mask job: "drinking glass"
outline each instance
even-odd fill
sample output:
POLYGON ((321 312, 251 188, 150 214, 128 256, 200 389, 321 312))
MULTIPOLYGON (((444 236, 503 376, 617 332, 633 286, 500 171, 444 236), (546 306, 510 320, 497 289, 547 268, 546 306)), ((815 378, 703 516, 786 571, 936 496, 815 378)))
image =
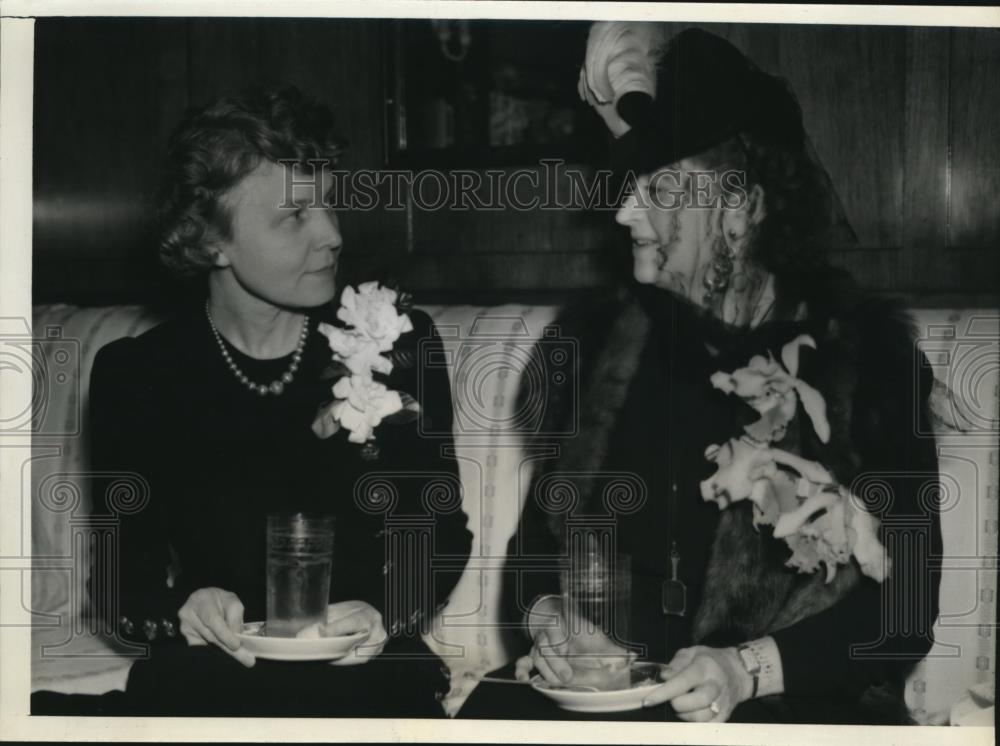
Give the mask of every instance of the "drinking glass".
POLYGON ((334 533, 334 521, 332 517, 296 513, 267 516, 267 604, 266 635, 272 637, 295 637, 300 630, 316 623, 325 623, 330 590, 334 533))
POLYGON ((568 661, 574 670, 574 683, 586 683, 601 689, 614 689, 628 686, 628 667, 635 656, 629 652, 629 638, 631 595, 631 560, 628 555, 583 546, 570 549, 570 565, 561 574, 562 600, 570 638, 574 638, 573 651, 568 661))

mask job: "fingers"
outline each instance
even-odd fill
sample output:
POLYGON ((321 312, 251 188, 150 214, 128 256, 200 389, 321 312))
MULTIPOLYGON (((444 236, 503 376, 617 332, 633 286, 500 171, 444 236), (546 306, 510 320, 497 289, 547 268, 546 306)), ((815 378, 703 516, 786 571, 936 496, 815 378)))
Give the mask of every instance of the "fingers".
MULTIPOLYGON (((564 656, 565 643, 553 643, 549 631, 542 631, 536 639, 537 656, 536 665, 544 676, 547 669, 552 678, 545 677, 553 683, 564 683, 570 681, 573 676, 573 669, 564 656), (544 670, 541 664, 545 664, 544 670)), ((562 636, 557 631, 556 636, 562 636)))
POLYGON ((227 648, 231 651, 235 650, 240 646, 240 642, 236 635, 228 625, 222 608, 212 609, 210 613, 203 616, 201 620, 214 636, 217 643, 227 648))
MULTIPOLYGON (((244 619, 244 606, 235 594, 229 594, 228 598, 223 598, 223 608, 224 618, 227 626, 232 633, 234 637, 242 631, 244 619)), ((238 639, 235 640, 238 644, 238 639)))
POLYGON ((533 658, 535 667, 546 682, 553 684, 563 684, 569 681, 569 677, 563 679, 555 672, 547 659, 536 651, 533 651, 533 658))
POLYGON ((388 641, 388 634, 384 627, 380 613, 373 610, 374 616, 371 622, 370 629, 368 636, 356 646, 354 653, 361 659, 360 662, 364 662, 380 654, 388 641))
POLYGON ((531 655, 526 655, 519 658, 515 664, 515 678, 519 681, 529 681, 531 672, 534 668, 534 661, 531 655))
POLYGON ((700 682, 693 669, 689 667, 652 691, 644 700, 644 706, 653 706, 676 698, 692 689, 700 682))
POLYGON ((248 668, 256 663, 253 654, 242 648, 236 633, 242 626, 244 610, 243 605, 235 594, 216 588, 204 588, 193 592, 178 614, 181 623, 180 630, 189 645, 216 645, 248 668))
POLYGON ((185 607, 181 611, 179 615, 181 622, 181 629, 187 639, 194 637, 201 640, 206 644, 221 645, 215 635, 210 629, 195 612, 189 610, 185 607))
POLYGON ((200 636, 209 643, 223 645, 232 650, 239 647, 239 641, 226 622, 224 603, 228 605, 239 604, 240 608, 239 615, 242 616, 242 607, 236 595, 210 588, 194 591, 179 612, 179 619, 194 633, 200 636), (222 598, 225 593, 228 598, 222 598))
POLYGON ((388 640, 388 636, 383 624, 381 614, 375 608, 366 604, 346 616, 328 623, 325 628, 324 636, 331 636, 329 630, 333 630, 338 634, 349 634, 360 631, 368 631, 367 635, 357 641, 346 655, 330 664, 336 666, 346 666, 363 664, 380 654, 388 640))
POLYGON ((652 707, 662 704, 670 699, 670 690, 666 688, 666 684, 665 684, 658 687, 645 697, 643 701, 643 707, 652 707))
POLYGON ((678 715, 686 713, 695 713, 700 710, 706 709, 720 696, 721 688, 717 683, 710 681, 699 686, 694 689, 671 700, 671 705, 678 715))
POLYGON ((692 649, 683 649, 674 656, 667 668, 678 671, 677 673, 651 692, 643 701, 644 706, 654 706, 673 699, 691 690, 703 682, 703 677, 699 668, 694 663, 695 654, 692 649))
POLYGON ((255 656, 245 648, 241 647, 233 651, 227 651, 232 657, 245 666, 249 668, 254 666, 256 661, 255 656))
POLYGON ((179 630, 189 646, 205 646, 210 644, 198 633, 185 621, 181 621, 179 630))
POLYGON ((699 646, 678 651, 667 669, 686 664, 681 670, 648 695, 644 701, 644 706, 653 706, 668 701, 680 719, 693 722, 718 722, 727 720, 732 711, 733 703, 733 688, 724 668, 718 661, 719 650, 699 646))
POLYGON ((698 648, 693 647, 688 648, 683 648, 677 651, 674 656, 668 664, 668 668, 678 672, 682 671, 689 666, 696 656, 698 648))
POLYGON ((716 720, 724 720, 721 716, 710 709, 704 708, 696 711, 676 714, 681 719, 688 722, 710 722, 716 720))
POLYGON ((231 649, 220 641, 210 627, 196 617, 189 616, 181 622, 180 630, 189 645, 214 645, 228 654, 247 667, 255 665, 256 659, 254 655, 245 649, 239 646, 235 649, 231 649))
POLYGON ((332 637, 349 635, 363 631, 368 631, 371 627, 371 620, 359 609, 344 616, 330 621, 324 625, 320 625, 320 634, 324 637, 332 637))

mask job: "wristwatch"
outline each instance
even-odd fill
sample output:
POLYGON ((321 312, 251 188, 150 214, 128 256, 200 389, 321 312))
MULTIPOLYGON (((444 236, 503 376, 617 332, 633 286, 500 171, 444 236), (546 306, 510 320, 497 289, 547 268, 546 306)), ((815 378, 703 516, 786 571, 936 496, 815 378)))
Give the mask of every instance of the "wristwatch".
POLYGON ((741 661, 747 673, 752 676, 753 684, 753 690, 750 698, 753 699, 757 695, 762 668, 762 664, 755 651, 749 646, 745 644, 737 645, 737 651, 741 661))

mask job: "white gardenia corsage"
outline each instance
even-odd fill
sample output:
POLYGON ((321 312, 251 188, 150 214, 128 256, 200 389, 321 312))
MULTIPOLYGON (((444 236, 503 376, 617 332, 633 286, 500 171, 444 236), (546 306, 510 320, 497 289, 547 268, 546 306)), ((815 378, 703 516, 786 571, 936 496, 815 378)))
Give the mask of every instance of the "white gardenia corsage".
POLYGON ((318 330, 327 337, 335 362, 342 374, 332 387, 333 401, 321 407, 313 426, 314 432, 321 438, 329 437, 342 428, 349 430, 348 441, 364 445, 362 456, 370 459, 378 457, 378 448, 375 439, 375 429, 388 418, 395 422, 409 421, 419 415, 420 406, 410 395, 389 389, 386 385, 375 380, 374 374, 389 375, 399 360, 394 360, 393 346, 401 335, 414 329, 405 310, 410 303, 396 291, 372 281, 358 285, 357 290, 349 286, 344 289, 337 315, 348 327, 343 328, 321 323, 318 330))
POLYGON ((822 563, 826 568, 826 583, 835 577, 837 565, 846 564, 853 555, 863 573, 882 583, 890 570, 890 562, 877 536, 878 520, 868 513, 859 499, 837 483, 833 475, 820 464, 771 445, 782 439, 801 402, 821 443, 828 443, 831 435, 824 398, 816 389, 796 377, 801 346, 817 347, 809 335, 802 335, 783 346, 780 363, 771 357, 754 356, 748 366, 730 373, 716 372, 710 379, 715 388, 738 396, 760 414, 760 419, 744 428, 745 436, 706 449, 706 458, 717 465, 717 472, 700 484, 703 500, 716 502, 722 509, 739 500, 750 499, 754 506, 754 525, 774 525, 774 537, 784 539, 793 552, 786 564, 803 572, 815 572, 822 563))
POLYGON ((338 318, 348 324, 359 337, 375 343, 380 352, 391 350, 393 345, 400 335, 413 329, 410 319, 405 313, 401 314, 396 306, 399 295, 395 290, 380 286, 378 282, 372 281, 359 285, 357 291, 349 286, 344 289, 341 300, 341 307, 337 313, 338 318))

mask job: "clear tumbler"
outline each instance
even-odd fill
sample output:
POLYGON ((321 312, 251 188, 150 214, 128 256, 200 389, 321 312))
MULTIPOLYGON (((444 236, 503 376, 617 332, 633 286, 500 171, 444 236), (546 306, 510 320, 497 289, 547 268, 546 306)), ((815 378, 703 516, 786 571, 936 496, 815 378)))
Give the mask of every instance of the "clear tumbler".
POLYGON ((295 637, 300 630, 313 624, 325 622, 330 590, 334 533, 334 518, 296 513, 269 516, 267 524, 267 606, 266 635, 273 637, 295 637))

